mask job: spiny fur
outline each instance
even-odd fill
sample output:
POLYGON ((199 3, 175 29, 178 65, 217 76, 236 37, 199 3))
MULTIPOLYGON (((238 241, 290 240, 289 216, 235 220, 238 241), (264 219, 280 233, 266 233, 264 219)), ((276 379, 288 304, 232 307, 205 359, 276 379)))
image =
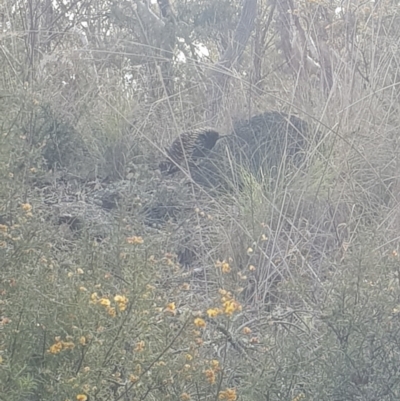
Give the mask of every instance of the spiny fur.
POLYGON ((178 136, 172 143, 169 148, 166 149, 167 159, 159 163, 159 167, 162 173, 168 175, 176 172, 187 164, 193 163, 198 159, 206 156, 212 149, 221 137, 218 132, 211 128, 207 127, 205 128, 197 129, 185 132, 178 136))

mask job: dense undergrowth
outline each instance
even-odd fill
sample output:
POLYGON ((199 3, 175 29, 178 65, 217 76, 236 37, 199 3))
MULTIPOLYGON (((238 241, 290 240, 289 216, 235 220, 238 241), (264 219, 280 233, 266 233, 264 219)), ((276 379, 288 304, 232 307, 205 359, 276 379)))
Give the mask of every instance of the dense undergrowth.
MULTIPOLYGON (((296 114, 307 122, 312 145, 304 151, 301 165, 295 165, 283 150, 273 165, 254 174, 242 166, 234 171, 242 181, 241 188, 216 194, 182 174, 162 178, 156 168, 166 145, 182 130, 203 125, 205 105, 202 83, 208 82, 194 63, 175 64, 175 94, 167 96, 157 69, 131 68, 124 50, 116 51, 110 64, 98 54, 87 58, 74 49, 72 38, 61 40, 62 48, 36 65, 29 64, 22 38, 10 33, 1 39, 8 50, 0 56, 4 72, 0 82, 0 400, 79 400, 286 400, 396 400, 400 398, 399 363, 400 303, 399 209, 399 134, 397 64, 396 34, 372 14, 370 20, 383 25, 365 30, 359 40, 370 62, 369 81, 360 79, 352 65, 352 81, 338 66, 336 83, 327 94, 311 78, 308 82, 277 68, 280 53, 270 50, 269 56, 274 62, 264 66, 271 79, 255 93, 247 89, 246 77, 232 74, 232 85, 218 123, 225 134, 230 133, 232 120, 243 119, 271 110, 296 114), (379 35, 382 49, 371 43, 371 31, 379 35), (124 82, 128 70, 135 85, 124 82)), ((18 17, 14 15, 14 32, 22 32, 18 17)))

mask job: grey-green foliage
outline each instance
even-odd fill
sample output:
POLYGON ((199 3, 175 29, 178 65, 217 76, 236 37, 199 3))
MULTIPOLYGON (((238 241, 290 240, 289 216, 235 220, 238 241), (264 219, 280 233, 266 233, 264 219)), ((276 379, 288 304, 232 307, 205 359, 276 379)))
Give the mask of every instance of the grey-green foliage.
POLYGON ((82 139, 72 124, 63 117, 54 112, 50 105, 43 105, 35 116, 35 123, 31 129, 33 138, 32 143, 36 146, 41 148, 42 155, 47 167, 52 168, 57 167, 67 167, 71 165, 81 158, 82 153, 84 150, 84 144, 82 139))
POLYGON ((399 289, 397 274, 399 259, 396 253, 386 257, 375 251, 369 252, 366 243, 373 249, 374 243, 364 238, 365 244, 360 246, 360 250, 350 251, 338 266, 330 266, 331 274, 319 284, 312 284, 313 279, 307 282, 306 275, 293 277, 293 281, 279 285, 281 299, 290 299, 290 307, 276 307, 271 315, 269 327, 264 326, 260 331, 264 334, 264 342, 269 346, 267 354, 259 369, 253 372, 243 400, 267 400, 282 401, 286 400, 335 401, 391 401, 398 400, 400 396, 399 365, 399 334, 400 330, 398 301, 399 289))

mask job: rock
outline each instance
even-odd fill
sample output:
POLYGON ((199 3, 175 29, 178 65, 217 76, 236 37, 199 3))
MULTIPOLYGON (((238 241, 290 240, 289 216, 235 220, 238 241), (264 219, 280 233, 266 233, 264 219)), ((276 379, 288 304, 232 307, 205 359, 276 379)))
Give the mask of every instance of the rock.
POLYGON ((308 129, 307 123, 297 117, 277 112, 267 112, 253 117, 249 120, 239 121, 235 124, 232 133, 218 142, 209 156, 191 169, 191 175, 194 182, 204 187, 227 190, 241 187, 245 175, 249 173, 257 177, 266 172, 271 175, 275 175, 282 163, 287 163, 299 167, 304 161, 309 142, 307 137, 308 129))

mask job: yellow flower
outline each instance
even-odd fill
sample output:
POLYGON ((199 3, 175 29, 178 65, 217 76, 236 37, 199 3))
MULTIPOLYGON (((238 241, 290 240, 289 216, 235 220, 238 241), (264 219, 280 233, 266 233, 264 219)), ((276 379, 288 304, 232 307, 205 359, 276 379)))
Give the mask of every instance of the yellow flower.
POLYGON ((60 341, 60 339, 57 335, 56 339, 56 343, 55 343, 49 348, 48 352, 52 354, 56 354, 60 352, 64 349, 70 350, 74 348, 75 346, 76 345, 72 342, 68 342, 60 341))
POLYGON ((227 389, 224 391, 220 391, 218 398, 221 400, 234 401, 237 399, 236 390, 234 389, 227 389))
POLYGON ((105 297, 101 298, 98 302, 100 303, 100 305, 107 307, 109 307, 111 303, 109 299, 107 298, 103 298, 105 297))
POLYGON ((85 273, 84 272, 82 268, 78 268, 77 270, 77 274, 81 275, 85 273))
POLYGON ((186 354, 185 358, 187 359, 185 360, 191 361, 193 358, 194 357, 190 354, 186 354))
POLYGON ((92 292, 90 299, 91 297, 91 302, 96 303, 98 300, 98 295, 95 291, 93 294, 92 292))
POLYGON ((243 334, 247 335, 251 333, 253 331, 248 327, 244 327, 243 330, 243 334))
POLYGON ((79 343, 83 346, 87 344, 86 338, 83 336, 81 336, 79 340, 79 343))
POLYGON ((1 224, 0 225, 0 231, 5 232, 7 232, 8 228, 8 226, 1 224))
POLYGON ((138 381, 139 379, 139 377, 132 374, 129 376, 129 378, 130 382, 134 383, 138 381))
POLYGON ((215 384, 216 379, 214 370, 210 369, 208 369, 204 371, 207 381, 211 384, 215 384))
POLYGON ((136 345, 134 349, 134 351, 138 352, 142 352, 144 350, 145 346, 145 342, 142 340, 143 341, 139 341, 136 345))
POLYGON ((127 303, 129 302, 128 298, 124 297, 126 296, 116 295, 114 298, 114 300, 117 304, 120 311, 125 311, 127 307, 127 303))
POLYGON ((196 318, 194 321, 195 326, 202 328, 206 327, 206 322, 201 318, 196 318))
POLYGON ((71 350, 74 349, 75 345, 73 342, 65 342, 63 341, 61 342, 62 344, 63 349, 67 349, 71 350))
POLYGON ((221 312, 221 310, 217 308, 212 308, 207 310, 207 314, 210 318, 214 318, 220 314, 221 312))
POLYGON ((167 312, 171 312, 174 313, 176 309, 176 307, 175 302, 170 302, 172 303, 167 304, 166 309, 167 312))
POLYGON ((231 270, 229 263, 225 260, 221 261, 217 261, 215 265, 217 268, 221 268, 222 272, 225 273, 229 273, 231 270))
POLYGON ((78 394, 76 397, 77 401, 87 401, 88 397, 86 395, 82 394, 78 394))
POLYGON ((224 262, 223 264, 222 262, 222 266, 221 268, 223 273, 229 273, 231 270, 230 266, 228 262, 224 262))
POLYGON ((217 360, 212 360, 211 363, 212 370, 215 372, 217 372, 221 370, 219 363, 219 361, 217 360))
POLYGON ((133 237, 128 237, 126 240, 128 244, 143 244, 144 242, 143 238, 140 236, 131 236, 133 237))
POLYGON ((191 399, 190 395, 186 393, 182 393, 180 397, 181 400, 184 401, 189 401, 191 399))
POLYGON ((88 290, 87 289, 87 288, 83 286, 79 287, 79 290, 83 292, 88 290))
POLYGON ((126 297, 124 296, 119 295, 115 295, 114 297, 114 301, 118 303, 121 302, 126 302, 126 297))
POLYGON ((224 312, 226 315, 231 316, 234 312, 243 310, 242 309, 242 307, 237 301, 233 300, 226 300, 223 304, 224 312))
POLYGON ((32 207, 29 203, 25 203, 21 205, 21 208, 26 212, 31 212, 32 208, 32 207))
POLYGON ((60 352, 61 352, 62 348, 62 344, 61 342, 57 342, 51 346, 48 351, 48 352, 52 354, 56 354, 60 352))

